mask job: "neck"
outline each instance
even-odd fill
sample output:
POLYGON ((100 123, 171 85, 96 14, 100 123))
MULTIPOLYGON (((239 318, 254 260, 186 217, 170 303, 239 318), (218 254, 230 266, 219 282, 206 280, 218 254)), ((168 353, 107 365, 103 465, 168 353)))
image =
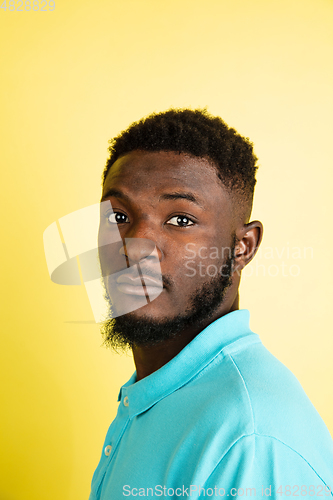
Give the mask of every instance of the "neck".
POLYGON ((133 346, 133 356, 137 374, 137 381, 143 379, 163 366, 173 358, 204 329, 219 318, 230 312, 239 309, 239 296, 238 293, 234 301, 230 307, 222 307, 215 315, 205 322, 199 325, 192 325, 181 332, 174 338, 169 339, 157 345, 149 346, 133 346))

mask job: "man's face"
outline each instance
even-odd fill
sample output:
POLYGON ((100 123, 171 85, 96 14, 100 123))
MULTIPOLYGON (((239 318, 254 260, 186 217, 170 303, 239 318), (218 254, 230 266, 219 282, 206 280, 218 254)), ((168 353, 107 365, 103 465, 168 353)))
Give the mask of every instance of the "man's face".
POLYGON ((233 218, 231 197, 218 178, 216 170, 207 160, 173 152, 152 152, 134 151, 118 159, 112 166, 107 176, 103 189, 102 200, 109 200, 114 214, 102 213, 99 237, 101 267, 105 281, 106 290, 111 297, 116 293, 119 306, 117 321, 124 325, 128 321, 133 329, 133 323, 151 323, 157 325, 167 324, 169 328, 181 318, 193 316, 194 308, 201 308, 201 317, 212 307, 215 311, 223 308, 222 296, 230 284, 230 270, 235 230, 233 218), (132 283, 122 279, 116 285, 116 292, 108 276, 123 270, 124 258, 128 267, 139 263, 151 300, 142 307, 142 289, 136 278, 132 283), (114 227, 118 228, 122 241, 112 259, 108 245, 103 246, 108 233, 114 227), (129 300, 139 306, 132 312, 121 317, 121 309, 129 300), (161 293, 158 287, 161 273, 163 288, 161 293), (154 290, 154 279, 157 286, 154 290), (216 297, 212 297, 213 289, 216 297), (194 301, 202 303, 196 305, 194 301))

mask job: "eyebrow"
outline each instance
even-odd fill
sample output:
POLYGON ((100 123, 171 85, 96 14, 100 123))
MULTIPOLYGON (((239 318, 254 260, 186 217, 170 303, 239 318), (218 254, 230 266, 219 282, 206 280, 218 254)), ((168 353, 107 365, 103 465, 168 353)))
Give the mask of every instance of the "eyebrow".
POLYGON ((202 206, 198 199, 191 193, 187 192, 176 192, 172 193, 166 193, 160 196, 160 200, 173 200, 184 199, 196 204, 199 206, 202 206))
POLYGON ((106 200, 106 199, 110 197, 114 197, 125 200, 126 201, 130 201, 130 197, 125 194, 117 189, 111 188, 102 196, 101 201, 101 202, 106 200))
MULTIPOLYGON (((201 207, 203 206, 196 197, 192 193, 188 192, 174 192, 172 193, 166 193, 162 194, 159 198, 160 201, 164 201, 184 199, 189 201, 201 207)), ((101 197, 101 202, 105 200, 110 197, 115 197, 122 200, 126 201, 130 201, 130 197, 121 191, 117 189, 111 188, 101 197)))

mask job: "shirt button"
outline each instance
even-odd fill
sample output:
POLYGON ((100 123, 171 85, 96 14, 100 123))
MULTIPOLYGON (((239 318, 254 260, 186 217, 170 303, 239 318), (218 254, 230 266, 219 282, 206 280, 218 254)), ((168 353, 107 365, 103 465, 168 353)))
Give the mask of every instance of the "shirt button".
POLYGON ((104 452, 106 456, 109 456, 111 452, 112 448, 112 446, 111 445, 107 445, 105 448, 104 452))
POLYGON ((129 400, 127 396, 126 396, 123 401, 123 403, 126 407, 129 406, 129 400))

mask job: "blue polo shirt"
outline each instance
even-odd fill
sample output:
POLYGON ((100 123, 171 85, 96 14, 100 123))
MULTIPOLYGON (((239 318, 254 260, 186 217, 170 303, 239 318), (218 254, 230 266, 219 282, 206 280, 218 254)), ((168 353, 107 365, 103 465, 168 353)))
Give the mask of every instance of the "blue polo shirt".
POLYGON ((286 497, 331 497, 333 488, 333 441, 323 421, 307 397, 294 375, 263 346, 258 336, 249 329, 249 313, 246 309, 229 313, 211 324, 199 334, 173 359, 157 371, 136 383, 136 372, 120 391, 118 412, 107 433, 100 461, 93 477, 90 500, 118 500, 128 498, 178 498, 267 497, 279 499, 286 497))

